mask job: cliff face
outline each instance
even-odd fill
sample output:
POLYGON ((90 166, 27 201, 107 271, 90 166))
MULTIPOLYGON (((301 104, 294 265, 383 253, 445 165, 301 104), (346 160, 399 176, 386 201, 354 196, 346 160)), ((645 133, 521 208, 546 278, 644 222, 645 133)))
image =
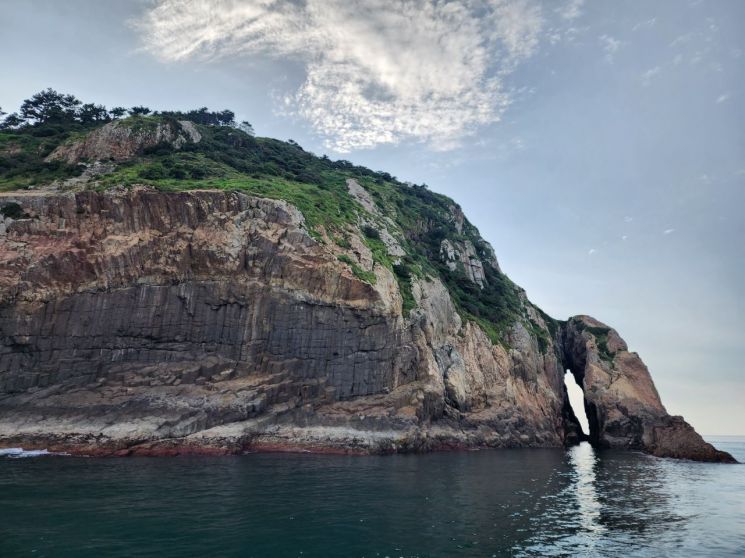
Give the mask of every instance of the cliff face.
POLYGON ((132 124, 119 121, 113 121, 89 133, 81 140, 60 145, 46 157, 46 162, 59 161, 75 164, 85 161, 100 161, 104 160, 123 161, 131 159, 145 149, 163 145, 169 145, 178 150, 187 143, 198 143, 201 139, 201 135, 193 123, 186 121, 161 122, 143 119, 132 124))
POLYGON ((355 179, 347 181, 348 192, 359 210, 358 222, 345 225, 343 241, 332 242, 332 230, 310 227, 301 212, 287 202, 222 191, 159 192, 146 188, 101 192, 2 194, 0 208, 0 444, 100 454, 207 452, 228 453, 256 449, 302 449, 357 452, 409 451, 459 447, 555 447, 578 440, 580 431, 563 386, 564 371, 569 368, 585 391, 592 441, 601 446, 634 448, 662 456, 725 461, 732 458, 706 444, 683 420, 666 414, 646 368, 615 331, 584 315, 559 324, 542 313, 503 277, 490 247, 464 229, 462 213, 450 211, 455 237, 431 240, 444 274, 401 272, 410 239, 355 179), (497 343, 486 324, 470 317, 469 301, 480 295, 511 300, 501 340, 497 343), (374 240, 364 231, 375 225, 374 240))

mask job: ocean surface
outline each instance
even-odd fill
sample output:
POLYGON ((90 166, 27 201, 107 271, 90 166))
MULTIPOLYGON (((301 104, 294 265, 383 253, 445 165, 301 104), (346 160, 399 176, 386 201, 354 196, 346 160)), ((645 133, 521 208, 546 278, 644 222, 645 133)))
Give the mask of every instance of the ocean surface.
MULTIPOLYGON (((745 556, 745 465, 703 464, 659 459, 631 452, 598 451, 586 444, 567 450, 507 450, 370 457, 276 454, 257 454, 231 457, 131 458, 106 459, 14 454, 0 457, 0 557, 30 556, 67 557, 355 557, 650 556, 710 557, 745 556)), ((719 447, 745 462, 745 437, 709 438, 719 447)))

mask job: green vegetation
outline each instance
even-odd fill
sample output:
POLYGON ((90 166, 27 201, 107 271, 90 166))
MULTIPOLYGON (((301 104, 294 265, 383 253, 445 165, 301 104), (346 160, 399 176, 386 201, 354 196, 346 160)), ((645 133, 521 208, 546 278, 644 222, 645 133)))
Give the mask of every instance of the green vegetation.
POLYGON ((545 323, 548 329, 551 339, 555 339, 559 331, 561 322, 553 318, 536 306, 534 304, 533 307, 539 314, 545 323))
POLYGON ((409 316, 411 311, 416 307, 416 302, 413 294, 411 281, 412 277, 409 266, 405 262, 393 266, 393 271, 396 276, 402 298, 402 310, 405 317, 409 316))
POLYGON ((17 203, 13 202, 9 202, 0 206, 0 214, 7 218, 16 219, 26 218, 29 216, 23 210, 21 206, 17 203))
POLYGON ((582 330, 591 333, 595 338, 600 358, 607 362, 612 363, 615 355, 608 347, 607 343, 610 330, 608 327, 600 327, 588 326, 581 322, 578 322, 582 330))
MULTIPOLYGON (((116 164, 111 173, 96 178, 88 187, 102 190, 143 184, 166 192, 196 189, 218 189, 289 201, 303 213, 309 233, 322 243, 326 237, 342 248, 350 250, 349 231, 359 227, 376 264, 391 269, 398 282, 406 316, 416 307, 411 279, 433 277, 441 278, 463 318, 477 322, 495 343, 508 344, 509 329, 519 320, 537 337, 541 350, 545 351, 558 329, 558 323, 542 313, 548 332, 530 319, 519 288, 497 269, 487 264, 483 289, 465 277, 462 265, 451 271, 441 257, 442 242, 446 239, 458 247, 471 243, 482 262, 490 261, 490 249, 473 225, 459 218, 459 208, 450 198, 430 191, 426 185, 405 184, 386 172, 377 172, 342 160, 336 161, 307 152, 295 142, 255 137, 249 122, 236 123, 232 111, 211 112, 206 108, 183 112, 153 112, 147 107, 105 109, 100 105, 80 103, 74 96, 61 94, 49 89, 25 101, 19 113, 8 115, 0 125, 0 190, 22 189, 79 175, 85 166, 43 161, 58 145, 83 139, 88 132, 114 119, 138 131, 154 130, 158 125, 178 126, 178 120, 191 120, 203 138, 198 143, 186 143, 178 149, 168 142, 149 147, 130 160, 116 164), (367 213, 347 192, 346 180, 354 177, 370 194, 386 219, 367 213), (396 237, 406 253, 401 259, 392 257, 380 236, 383 228, 396 237)), ((375 273, 363 270, 349 255, 338 256, 360 280, 375 284, 375 273)))
POLYGON ((357 263, 352 260, 352 258, 346 255, 339 255, 338 260, 348 265, 349 265, 353 273, 357 278, 370 284, 375 284, 376 280, 375 274, 371 271, 366 271, 361 268, 357 263))
POLYGON ((534 320, 530 319, 528 321, 529 327, 530 325, 529 331, 536 337, 541 353, 545 353, 550 343, 550 339, 548 333, 543 329, 534 321, 534 320))
POLYGON ((0 191, 23 189, 35 184, 43 184, 80 175, 83 169, 81 165, 69 165, 60 161, 44 162, 44 158, 73 133, 83 129, 82 125, 64 129, 57 126, 44 124, 22 132, 11 130, 0 130, 0 191))

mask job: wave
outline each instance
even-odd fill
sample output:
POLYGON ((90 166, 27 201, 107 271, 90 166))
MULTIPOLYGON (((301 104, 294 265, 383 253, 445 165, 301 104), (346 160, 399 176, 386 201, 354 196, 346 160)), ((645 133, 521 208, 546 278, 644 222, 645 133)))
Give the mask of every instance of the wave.
POLYGON ((22 448, 0 448, 0 457, 17 458, 22 458, 46 456, 59 455, 67 455, 69 454, 54 452, 50 452, 46 449, 36 450, 25 450, 22 448))

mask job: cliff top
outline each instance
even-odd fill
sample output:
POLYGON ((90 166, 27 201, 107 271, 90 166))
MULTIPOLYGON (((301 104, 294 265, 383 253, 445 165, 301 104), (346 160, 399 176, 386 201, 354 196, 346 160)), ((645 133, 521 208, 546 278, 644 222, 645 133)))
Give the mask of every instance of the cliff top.
MULTIPOLYGON (((544 324, 556 323, 526 300, 523 291, 501 272, 492 249, 452 199, 429 190, 425 184, 404 183, 388 173, 309 153, 295 142, 255 136, 249 122, 235 123, 232 111, 211 112, 205 108, 185 112, 167 111, 152 113, 144 107, 106 109, 100 105, 79 103, 75 98, 46 89, 25 101, 20 111, 7 117, 0 127, 0 192, 101 190, 143 187, 169 192, 203 189, 233 191, 290 202, 302 212, 309 234, 321 243, 331 243, 351 253, 338 256, 361 279, 374 283, 374 274, 360 264, 351 243, 358 232, 371 252, 375 264, 385 266, 395 274, 407 313, 415 304, 410 278, 426 276, 438 277, 445 283, 462 317, 479 323, 493 341, 508 345, 509 330, 519 321, 548 345, 544 324)), ((16 208, 6 204, 0 210, 9 216, 16 208)))

